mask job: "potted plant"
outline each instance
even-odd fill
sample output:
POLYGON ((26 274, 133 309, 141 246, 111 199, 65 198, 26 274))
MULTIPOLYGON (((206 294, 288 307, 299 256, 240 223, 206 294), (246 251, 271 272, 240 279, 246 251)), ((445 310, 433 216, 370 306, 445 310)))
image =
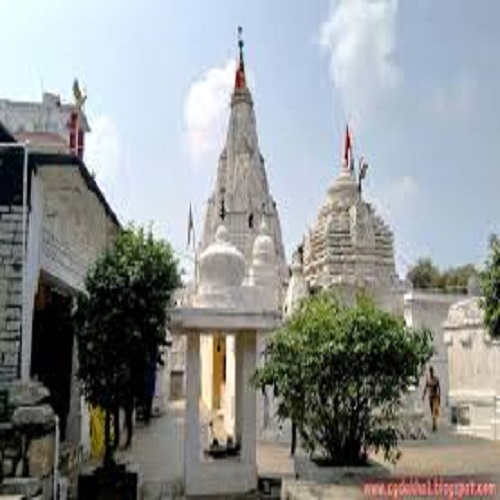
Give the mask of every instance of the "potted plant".
POLYGON ((321 293, 303 301, 287 323, 271 337, 266 349, 265 363, 255 374, 254 382, 259 387, 272 386, 277 397, 277 412, 280 419, 291 419, 307 457, 295 456, 296 476, 315 480, 336 481, 339 475, 372 471, 377 469, 369 456, 370 451, 383 450, 385 459, 394 462, 399 458, 396 418, 401 405, 401 396, 419 375, 433 351, 430 332, 426 330, 413 330, 404 325, 404 321, 378 309, 368 297, 360 295, 353 307, 345 307, 329 293, 321 293))
POLYGON ((105 414, 104 453, 103 465, 91 474, 82 474, 79 478, 79 498, 91 500, 105 498, 136 499, 137 495, 137 474, 126 471, 124 466, 117 464, 114 459, 114 451, 118 443, 112 437, 112 418, 120 407, 130 408, 130 401, 148 399, 145 381, 156 366, 165 338, 168 305, 174 290, 180 282, 176 261, 168 244, 154 239, 151 233, 130 226, 118 234, 114 243, 89 271, 85 282, 86 294, 80 296, 75 317, 79 361, 78 374, 87 402, 103 409, 105 414))

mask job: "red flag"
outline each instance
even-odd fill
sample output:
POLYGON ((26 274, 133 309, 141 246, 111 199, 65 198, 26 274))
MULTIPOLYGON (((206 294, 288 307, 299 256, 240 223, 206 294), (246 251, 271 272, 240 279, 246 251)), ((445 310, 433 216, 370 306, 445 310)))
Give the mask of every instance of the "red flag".
POLYGON ((237 89, 241 89, 245 87, 246 86, 244 69, 241 63, 239 63, 236 73, 235 82, 235 88, 237 89))
POLYGON ((344 146, 344 159, 347 165, 349 164, 349 153, 350 151, 352 155, 352 148, 351 139, 349 131, 348 125, 346 125, 345 145, 344 146))

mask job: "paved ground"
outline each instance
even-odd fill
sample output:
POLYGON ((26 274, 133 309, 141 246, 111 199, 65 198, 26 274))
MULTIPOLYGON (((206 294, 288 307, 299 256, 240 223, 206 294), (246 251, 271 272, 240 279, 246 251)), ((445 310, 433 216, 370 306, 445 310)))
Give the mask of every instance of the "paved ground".
MULTIPOLYGON (((413 477, 430 478, 443 477, 445 481, 490 480, 500 484, 500 442, 493 442, 467 437, 457 436, 445 431, 441 431, 422 442, 406 442, 401 445, 402 457, 396 466, 386 465, 394 478, 413 477)), ((120 454, 121 459, 138 465, 144 493, 144 500, 172 498, 174 493, 179 492, 183 474, 184 405, 176 403, 170 406, 163 416, 152 420, 149 426, 137 428, 132 448, 129 452, 120 454)), ((277 476, 293 482, 295 487, 302 488, 296 498, 311 499, 311 485, 295 483, 292 460, 290 460, 288 447, 281 445, 260 443, 257 452, 259 476, 277 476)), ((353 479, 352 484, 332 485, 322 491, 322 498, 365 498, 357 481, 353 479)), ((500 498, 500 486, 499 493, 495 498, 500 498)), ((382 461, 381 456, 375 459, 382 461)))

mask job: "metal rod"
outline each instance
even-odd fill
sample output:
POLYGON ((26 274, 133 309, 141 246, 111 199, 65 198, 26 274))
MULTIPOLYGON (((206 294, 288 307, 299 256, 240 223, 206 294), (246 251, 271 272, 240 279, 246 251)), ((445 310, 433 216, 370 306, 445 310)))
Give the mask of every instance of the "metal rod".
POLYGON ((59 472, 60 438, 60 431, 59 418, 56 413, 54 417, 55 425, 55 444, 53 470, 53 499, 55 500, 58 498, 59 472))
POLYGON ((22 232, 22 258, 23 262, 22 275, 22 309, 21 360, 19 371, 22 379, 27 379, 29 376, 29 369, 24 370, 23 367, 25 363, 29 363, 29 360, 23 359, 23 352, 25 345, 23 342, 23 337, 25 337, 27 331, 26 327, 27 323, 26 317, 27 313, 27 263, 27 221, 28 211, 27 200, 28 162, 28 144, 26 141, 24 151, 23 174, 23 209, 22 232))

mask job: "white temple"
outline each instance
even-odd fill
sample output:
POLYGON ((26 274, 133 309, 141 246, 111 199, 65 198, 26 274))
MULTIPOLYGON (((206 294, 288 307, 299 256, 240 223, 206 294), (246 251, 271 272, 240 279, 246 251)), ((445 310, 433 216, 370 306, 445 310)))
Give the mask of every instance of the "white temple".
MULTIPOLYGON (((253 295, 255 307, 261 310, 281 314, 283 298, 288 278, 288 268, 285 257, 281 233, 281 228, 276 204, 270 193, 262 155, 259 148, 252 97, 246 83, 243 53, 243 41, 239 39, 239 59, 235 77, 234 89, 231 97, 229 123, 226 141, 220 156, 214 191, 208 200, 202 237, 197 254, 200 280, 191 284, 185 291, 181 300, 182 306, 199 307, 200 296, 206 301, 208 295, 215 307, 239 308, 241 295, 240 277, 244 283, 246 301, 253 295), (242 258, 228 259, 224 277, 219 275, 221 267, 207 265, 207 261, 221 259, 221 254, 239 254, 242 258), (234 287, 220 287, 220 280, 234 281, 234 287)), ((237 367, 234 342, 225 333, 216 331, 200 336, 201 376, 200 392, 203 406, 211 417, 210 429, 218 428, 223 436, 235 425, 230 409, 234 399, 234 373, 237 367)), ((176 372, 171 374, 178 387, 181 376, 184 389, 186 384, 185 354, 186 350, 185 337, 176 337, 169 357, 176 360, 176 372)), ((269 420, 266 416, 272 412, 272 400, 259 394, 257 401, 257 420, 258 434, 262 435, 263 427, 269 420)), ((258 364, 264 347, 264 331, 258 331, 257 336, 258 364)))
MULTIPOLYGON (((346 151, 339 173, 328 190, 326 199, 320 209, 315 223, 305 235, 303 249, 303 276, 310 290, 327 289, 336 291, 345 300, 349 302, 354 298, 356 291, 363 289, 371 295, 379 306, 385 309, 402 315, 404 286, 397 276, 394 257, 393 236, 391 231, 381 218, 375 212, 372 206, 363 199, 361 191, 361 179, 357 179, 354 171, 352 157, 349 168, 347 159, 349 151, 346 151)), ((289 295, 296 293, 292 290, 288 291, 289 295)), ((304 286, 299 280, 299 288, 304 286)))
MULTIPOLYGON (((292 274, 284 305, 285 318, 293 313, 301 299, 318 290, 327 289, 336 293, 339 298, 349 304, 353 302, 358 291, 367 292, 380 308, 404 318, 407 325, 415 328, 426 327, 432 331, 435 353, 430 362, 441 382, 443 396, 448 394, 448 360, 443 341, 442 324, 446 318, 450 306, 462 297, 456 295, 424 291, 413 291, 410 284, 399 279, 395 266, 393 232, 375 211, 371 204, 364 199, 361 188, 366 166, 360 165, 358 177, 354 168, 350 137, 346 131, 346 148, 340 171, 328 190, 326 198, 319 210, 316 221, 308 231, 292 262, 292 274)), ((422 414, 421 392, 424 382, 424 376, 406 401, 407 408, 422 414)), ((442 413, 447 420, 450 413, 448 398, 444 396, 442 413)))
POLYGON ((278 328, 282 317, 270 300, 266 285, 277 281, 277 272, 268 266, 268 258, 274 259, 274 245, 264 226, 260 236, 255 239, 250 267, 251 280, 245 280, 246 261, 243 255, 229 240, 229 231, 222 225, 218 225, 214 239, 201 255, 199 264, 200 280, 191 302, 173 310, 171 324, 173 336, 183 335, 187 345, 186 370, 186 431, 184 461, 184 480, 187 495, 227 495, 255 491, 257 487, 256 441, 257 437, 257 394, 250 381, 255 371, 258 357, 257 344, 259 335, 278 328))

